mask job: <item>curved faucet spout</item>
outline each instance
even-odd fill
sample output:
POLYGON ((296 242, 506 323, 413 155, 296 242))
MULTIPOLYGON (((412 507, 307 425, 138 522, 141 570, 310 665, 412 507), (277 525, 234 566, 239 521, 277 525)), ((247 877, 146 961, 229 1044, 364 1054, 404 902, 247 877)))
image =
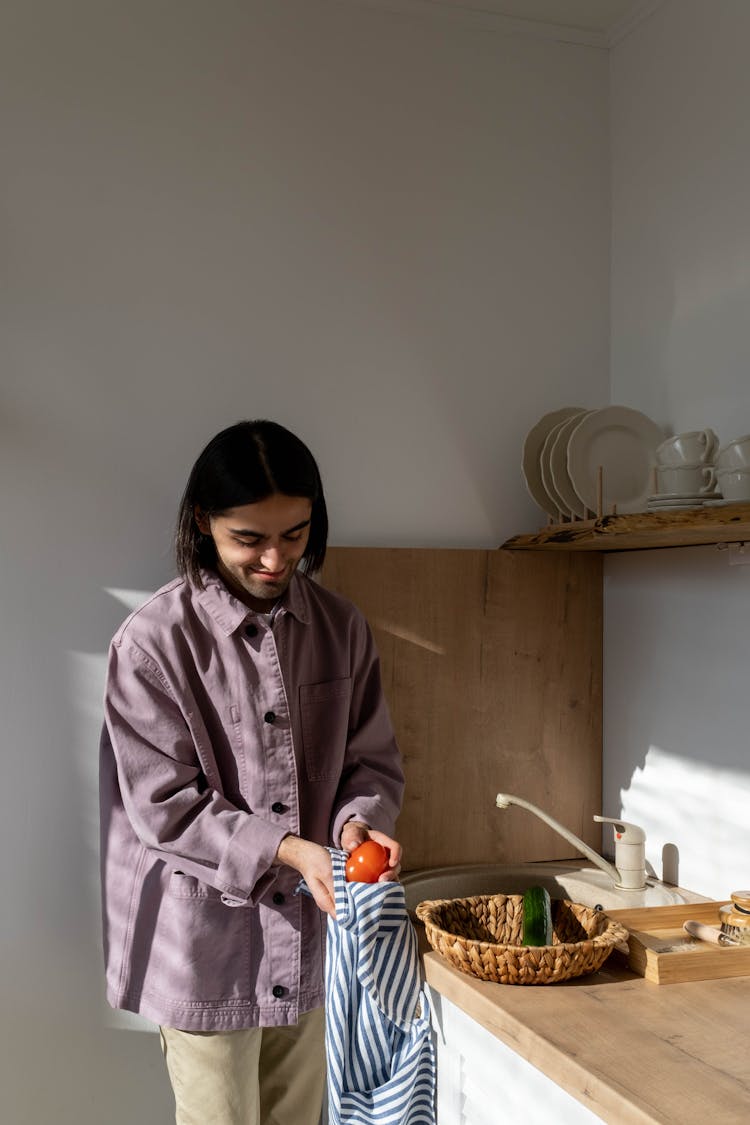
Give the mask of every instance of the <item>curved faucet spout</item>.
POLYGON ((519 797, 509 794, 497 793, 496 804, 498 808, 506 808, 513 804, 525 809, 535 815, 552 828, 594 864, 607 874, 612 880, 615 886, 622 886, 620 874, 616 867, 608 862, 585 843, 553 818, 531 803, 519 797))

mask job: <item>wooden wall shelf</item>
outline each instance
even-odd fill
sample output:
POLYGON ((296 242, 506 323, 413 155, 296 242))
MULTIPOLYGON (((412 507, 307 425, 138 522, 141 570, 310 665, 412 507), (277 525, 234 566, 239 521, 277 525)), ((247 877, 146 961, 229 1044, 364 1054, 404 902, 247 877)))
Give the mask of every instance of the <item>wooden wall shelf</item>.
POLYGON ((533 534, 517 535, 503 544, 503 548, 512 550, 617 551, 654 549, 712 544, 750 542, 750 502, 724 506, 606 516, 597 519, 550 525, 533 534))

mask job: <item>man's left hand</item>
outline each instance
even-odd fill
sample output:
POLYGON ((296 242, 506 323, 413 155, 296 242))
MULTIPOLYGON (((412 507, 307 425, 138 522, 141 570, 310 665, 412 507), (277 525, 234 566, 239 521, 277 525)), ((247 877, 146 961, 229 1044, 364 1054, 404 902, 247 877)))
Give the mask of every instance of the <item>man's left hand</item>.
POLYGON ((385 834, 375 829, 371 829, 362 822, 354 821, 347 821, 343 828, 341 835, 341 848, 350 853, 368 839, 372 839, 387 849, 389 856, 389 865, 388 870, 381 874, 378 881, 397 881, 401 868, 402 848, 399 843, 385 834))

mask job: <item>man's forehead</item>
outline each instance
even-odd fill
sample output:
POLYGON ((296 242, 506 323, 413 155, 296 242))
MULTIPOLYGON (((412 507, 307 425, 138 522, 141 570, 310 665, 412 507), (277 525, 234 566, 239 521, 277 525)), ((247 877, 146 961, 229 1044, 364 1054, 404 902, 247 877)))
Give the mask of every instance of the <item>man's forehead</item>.
POLYGON ((267 500, 236 507, 222 513, 221 519, 230 530, 245 533, 273 530, 291 531, 300 529, 310 523, 312 505, 309 499, 297 497, 274 497, 267 500))

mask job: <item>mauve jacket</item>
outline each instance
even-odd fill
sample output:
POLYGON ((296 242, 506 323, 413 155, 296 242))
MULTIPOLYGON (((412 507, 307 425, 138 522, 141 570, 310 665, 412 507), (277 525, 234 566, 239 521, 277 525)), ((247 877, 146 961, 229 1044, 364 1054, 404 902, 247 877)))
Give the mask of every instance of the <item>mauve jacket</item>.
POLYGON ((205 571, 203 590, 180 578, 162 588, 122 624, 110 647, 100 765, 103 919, 108 1001, 164 1025, 189 1030, 222 1030, 297 1023, 298 1015, 324 1003, 323 963, 326 919, 309 896, 295 893, 300 873, 274 861, 280 841, 288 832, 324 844, 339 844, 342 824, 353 816, 392 836, 403 792, 403 774, 381 685, 377 653, 364 617, 350 602, 296 573, 270 626, 228 591, 216 574, 205 571))

